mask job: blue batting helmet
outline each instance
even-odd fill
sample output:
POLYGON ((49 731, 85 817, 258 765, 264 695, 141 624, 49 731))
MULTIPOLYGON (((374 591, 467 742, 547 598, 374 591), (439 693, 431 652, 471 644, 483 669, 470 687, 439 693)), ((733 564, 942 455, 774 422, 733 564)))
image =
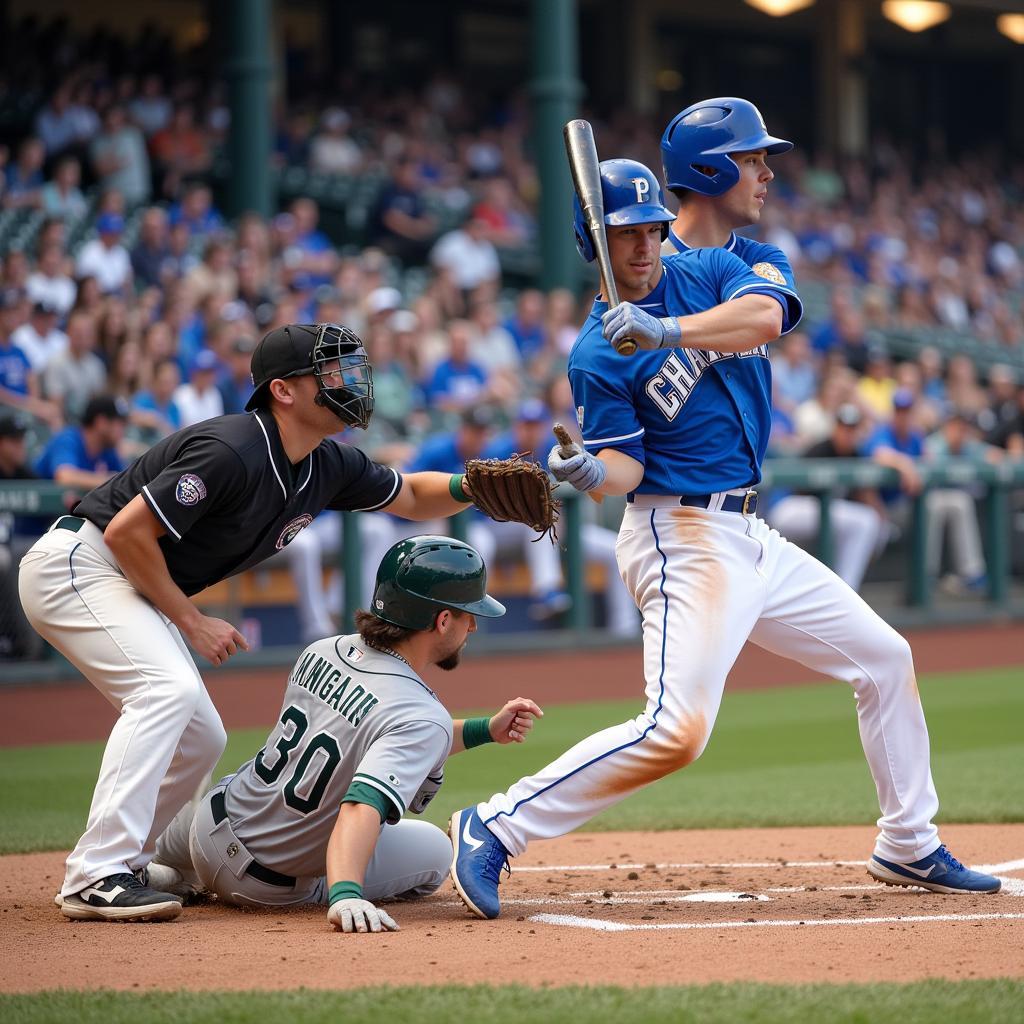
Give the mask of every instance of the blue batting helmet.
MULTIPOLYGON (((628 159, 613 159, 600 162, 600 172, 604 210, 604 221, 607 227, 662 222, 662 238, 667 238, 668 226, 676 217, 665 207, 662 188, 655 174, 640 162, 628 159)), ((585 262, 592 262, 596 256, 590 232, 578 197, 574 197, 574 228, 578 251, 585 262)))
POLYGON ((661 145, 666 185, 669 190, 688 189, 707 196, 721 196, 739 181, 739 169, 729 154, 765 149, 769 155, 782 153, 794 148, 792 143, 769 135, 759 110, 749 101, 733 97, 721 97, 701 101, 683 110, 670 121, 663 134, 661 145))

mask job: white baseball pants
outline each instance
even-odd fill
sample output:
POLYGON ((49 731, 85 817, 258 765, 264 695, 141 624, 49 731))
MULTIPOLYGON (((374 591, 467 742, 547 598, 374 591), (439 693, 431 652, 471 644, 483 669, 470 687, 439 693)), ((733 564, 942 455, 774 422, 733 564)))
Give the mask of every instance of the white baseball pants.
POLYGON ((584 739, 544 769, 477 806, 480 817, 513 855, 521 854, 531 840, 564 835, 639 788, 693 762, 703 752, 717 715, 727 675, 746 640, 852 685, 855 695, 860 735, 882 811, 875 851, 884 858, 907 863, 929 855, 940 845, 933 820, 938 804, 929 766, 929 742, 909 645, 833 572, 754 516, 682 507, 668 499, 639 499, 625 511, 618 539, 618 560, 622 577, 642 614, 647 707, 638 717, 584 739))
POLYGON ((120 711, 104 752, 85 832, 68 858, 61 894, 66 897, 111 874, 138 870, 152 859, 156 840, 218 762, 226 742, 224 727, 178 629, 127 582, 96 526, 86 523, 77 533, 51 528, 22 559, 19 578, 21 602, 32 626, 59 651, 120 711))

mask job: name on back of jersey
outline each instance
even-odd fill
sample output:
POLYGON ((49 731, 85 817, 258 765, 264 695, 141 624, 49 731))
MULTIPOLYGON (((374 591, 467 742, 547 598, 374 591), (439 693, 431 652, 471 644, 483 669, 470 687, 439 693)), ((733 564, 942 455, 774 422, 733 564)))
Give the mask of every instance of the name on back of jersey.
POLYGON ((378 697, 357 683, 349 689, 352 679, 351 675, 342 676, 342 671, 330 661, 308 649, 293 669, 287 685, 295 685, 307 690, 344 718, 355 728, 379 701, 378 697))
POLYGON ((643 389, 668 421, 674 420, 683 407, 706 370, 712 365, 723 360, 758 356, 768 359, 767 346, 763 345, 755 349, 740 353, 727 353, 697 349, 673 350, 662 365, 657 374, 648 379, 643 389))

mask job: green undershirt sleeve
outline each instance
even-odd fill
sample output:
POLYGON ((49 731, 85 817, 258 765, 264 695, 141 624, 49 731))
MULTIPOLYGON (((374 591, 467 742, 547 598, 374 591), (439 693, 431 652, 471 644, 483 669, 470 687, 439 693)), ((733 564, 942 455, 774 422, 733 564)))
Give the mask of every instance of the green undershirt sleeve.
POLYGON ((378 811, 382 825, 390 817, 394 820, 401 817, 401 813, 389 799, 380 791, 364 782, 353 782, 340 803, 352 802, 369 805, 378 811))

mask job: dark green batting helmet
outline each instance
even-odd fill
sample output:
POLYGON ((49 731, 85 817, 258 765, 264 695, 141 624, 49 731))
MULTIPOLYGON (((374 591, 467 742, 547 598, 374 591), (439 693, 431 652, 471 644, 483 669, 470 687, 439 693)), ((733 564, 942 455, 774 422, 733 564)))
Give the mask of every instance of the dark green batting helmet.
POLYGON ((391 547, 384 556, 378 569, 371 611, 374 615, 392 624, 415 630, 431 629, 438 612, 446 609, 455 609, 486 617, 501 617, 507 609, 486 593, 487 573, 482 558, 474 548, 463 542, 446 536, 422 535, 402 540, 391 547))

